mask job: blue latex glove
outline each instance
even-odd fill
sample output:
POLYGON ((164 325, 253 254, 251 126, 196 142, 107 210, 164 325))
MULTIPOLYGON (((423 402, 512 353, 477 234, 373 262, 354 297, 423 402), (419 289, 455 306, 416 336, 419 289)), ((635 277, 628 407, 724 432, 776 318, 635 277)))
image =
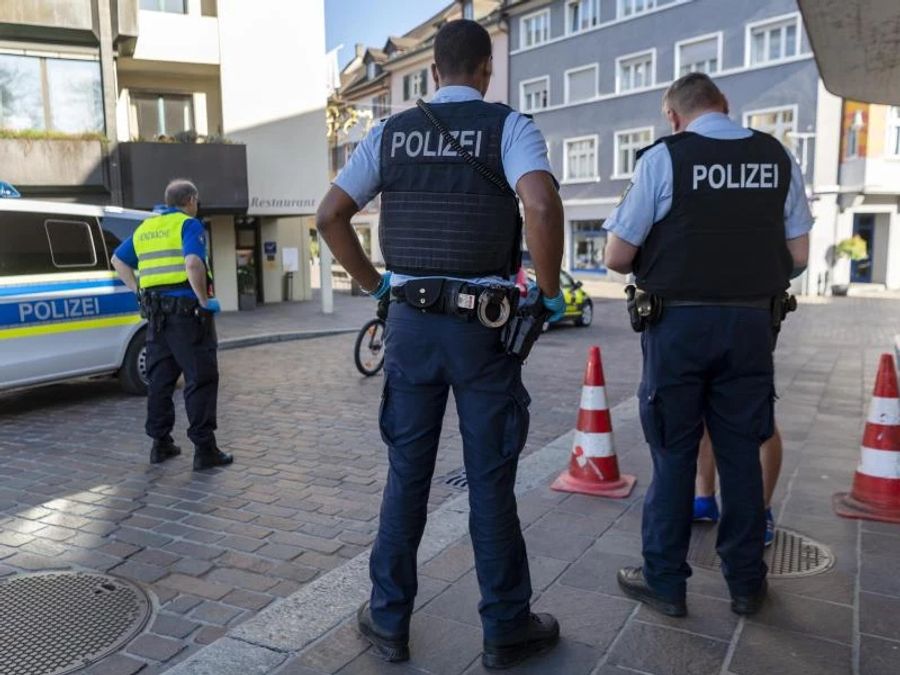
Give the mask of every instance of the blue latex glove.
POLYGON ((213 314, 221 312, 221 306, 219 300, 215 298, 209 298, 206 305, 205 309, 213 314))
POLYGON ((369 295, 377 300, 381 300, 387 296, 390 292, 391 286, 391 281, 392 273, 387 270, 382 276, 378 287, 369 293, 369 295))
POLYGON ((553 323, 560 320, 563 316, 565 314, 566 304, 563 292, 561 290, 558 295, 552 298, 543 297, 543 304, 546 309, 552 313, 547 322, 553 323))

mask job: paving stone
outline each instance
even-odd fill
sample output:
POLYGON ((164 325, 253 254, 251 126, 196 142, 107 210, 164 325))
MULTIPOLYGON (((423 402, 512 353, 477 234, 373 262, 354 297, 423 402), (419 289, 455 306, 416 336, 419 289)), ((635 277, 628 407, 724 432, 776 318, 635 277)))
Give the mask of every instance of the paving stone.
POLYGON ((847 645, 842 645, 808 636, 762 625, 747 623, 743 629, 729 668, 736 675, 771 675, 775 673, 789 673, 793 675, 845 675, 851 671, 851 648, 847 645))
POLYGON ((896 675, 900 661, 900 642, 891 641, 868 635, 862 635, 860 645, 860 665, 859 672, 868 675, 896 675))
POLYGON ((281 598, 287 597, 298 591, 303 585, 293 581, 285 580, 279 583, 268 591, 271 595, 281 598))
POLYGON ((322 553, 327 555, 335 553, 342 547, 342 543, 319 537, 293 532, 276 532, 270 537, 270 541, 277 544, 286 544, 307 550, 322 553))
MULTIPOLYGON (((559 643, 548 652, 530 658, 520 665, 516 666, 512 672, 523 675, 544 675, 550 673, 555 673, 569 675, 586 675, 593 672, 603 653, 597 649, 572 640, 564 634, 559 643)), ((484 669, 479 659, 470 669, 465 671, 466 675, 488 675, 497 671, 484 669)))
POLYGON ((306 649, 294 659, 288 662, 285 672, 292 672, 289 667, 304 668, 323 673, 335 673, 355 659, 369 648, 369 642, 361 636, 353 622, 346 622, 306 649))
POLYGON ((851 631, 853 611, 852 607, 828 603, 808 598, 784 594, 770 593, 761 611, 749 620, 755 623, 765 624, 779 629, 796 631, 848 644, 851 642, 851 631))
POLYGON ((272 575, 279 577, 295 581, 300 583, 304 583, 313 579, 321 572, 318 569, 294 562, 281 563, 271 571, 272 575))
MULTIPOLYGON (((274 599, 273 595, 269 595, 240 589, 233 591, 221 599, 221 602, 227 604, 254 611, 258 611, 269 605, 274 599)), ((274 594, 278 588, 278 584, 269 591, 274 594)))
POLYGON ((226 625, 235 618, 243 613, 241 609, 216 602, 207 601, 204 602, 190 613, 190 618, 206 623, 211 623, 219 625, 226 625))
POLYGON ((344 564, 346 560, 339 556, 328 556, 317 552, 307 551, 300 555, 296 560, 296 562, 322 570, 326 571, 334 569, 344 564))
POLYGON ((481 627, 481 622, 477 606, 481 598, 476 575, 474 569, 444 590, 432 600, 423 604, 422 612, 475 627, 481 627))
POLYGON ((14 547, 18 547, 35 539, 35 537, 30 535, 17 532, 4 531, 0 531, 0 545, 14 547))
POLYGON ((247 590, 256 591, 266 591, 278 583, 276 579, 251 572, 235 569, 218 567, 211 572, 205 577, 209 581, 219 583, 247 590))
POLYGON ((680 618, 672 618, 656 612, 644 605, 640 607, 636 619, 646 623, 656 624, 726 641, 730 640, 738 623, 738 616, 731 612, 729 600, 708 597, 689 592, 687 596, 688 616, 680 618))
POLYGON ((131 556, 130 561, 149 565, 166 566, 170 565, 179 559, 179 556, 173 553, 157 549, 145 549, 131 556))
POLYGON ((868 592, 861 592, 859 596, 859 610, 860 632, 894 640, 900 641, 900 623, 897 619, 900 615, 900 598, 885 596, 868 592))
POLYGON ((149 634, 143 634, 131 642, 127 647, 127 651, 132 654, 157 661, 166 662, 183 649, 186 646, 180 641, 149 634))
POLYGON ((534 607, 535 611, 552 613, 565 629, 565 637, 605 651, 616 637, 635 608, 635 603, 632 601, 555 584, 549 587, 540 597, 534 607))
POLYGON ((195 577, 201 576, 210 570, 213 566, 212 562, 187 558, 180 559, 171 566, 171 571, 176 572, 195 577))
POLYGON ((178 595, 165 604, 165 609, 174 613, 181 614, 185 614, 204 601, 202 599, 194 596, 186 595, 178 595))
MULTIPOLYGON (((646 672, 651 672, 655 675, 708 675, 719 672, 728 649, 728 642, 716 640, 637 621, 631 621, 622 633, 609 656, 609 664, 646 672)), ((768 672, 780 672, 775 669, 768 672)))
POLYGON ((524 534, 527 547, 529 553, 571 562, 576 561, 595 541, 595 537, 573 534, 560 529, 544 527, 537 524, 528 528, 524 534))
POLYGON ((288 561, 293 560, 304 553, 304 549, 295 546, 291 546, 280 544, 266 544, 255 552, 259 556, 280 560, 288 561))
POLYGON ((545 589, 563 573, 569 567, 568 563, 557 559, 540 556, 529 555, 529 570, 531 579, 532 587, 535 592, 539 592, 545 589))
POLYGON ((175 541, 164 548, 166 550, 181 556, 204 560, 212 560, 225 553, 224 549, 185 541, 175 541))
POLYGON ((120 527, 113 535, 117 540, 132 544, 141 547, 160 548, 171 542, 171 538, 158 534, 142 530, 124 527, 120 527))
POLYGON ((460 542, 449 547, 422 566, 421 571, 428 576, 448 582, 456 581, 474 567, 474 555, 468 537, 460 542))
POLYGON ((199 624, 193 622, 172 614, 159 614, 151 627, 151 632, 170 637, 177 638, 184 638, 198 628, 199 624))
POLYGON ((603 552, 593 547, 580 559, 569 567, 559 578, 559 583, 576 588, 592 591, 596 591, 615 596, 624 597, 616 581, 616 574, 621 567, 627 566, 640 565, 642 560, 638 557, 624 556, 603 552))
POLYGON ((214 583, 176 573, 168 576, 159 582, 161 585, 166 586, 180 592, 198 596, 209 599, 218 600, 224 596, 233 589, 225 585, 214 583))
POLYGON ((4 559, 4 564, 28 571, 36 571, 58 569, 65 569, 71 567, 70 563, 59 558, 41 556, 28 553, 17 553, 4 559))
POLYGON ((611 511, 608 516, 593 515, 589 516, 553 509, 534 523, 535 527, 561 531, 566 533, 592 537, 596 537, 600 535, 613 524, 619 513, 611 511))
POLYGON ((120 653, 116 653, 109 656, 97 663, 82 671, 82 675, 133 675, 146 666, 145 662, 120 653))
POLYGON ((128 560, 124 563, 115 567, 110 570, 111 573, 129 579, 139 581, 146 583, 153 583, 166 576, 169 572, 167 568, 154 565, 145 565, 128 560))
POLYGON ((194 637, 194 641, 198 644, 203 645, 209 645, 225 635, 227 631, 223 626, 206 626, 199 631, 194 637))
POLYGON ((218 545, 228 549, 234 549, 245 552, 254 552, 264 545, 264 542, 258 539, 236 535, 231 535, 219 540, 218 545))
POLYGON ((338 672, 338 675, 419 675, 432 673, 435 671, 426 671, 419 668, 415 667, 408 662, 387 664, 380 658, 371 651, 366 651, 352 661, 338 672), (388 665, 390 668, 390 673, 385 672, 388 665))

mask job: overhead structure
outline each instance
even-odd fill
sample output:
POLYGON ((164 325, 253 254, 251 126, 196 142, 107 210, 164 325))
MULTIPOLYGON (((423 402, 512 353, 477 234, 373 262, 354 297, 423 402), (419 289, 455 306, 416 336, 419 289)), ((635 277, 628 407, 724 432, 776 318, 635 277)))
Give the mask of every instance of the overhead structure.
POLYGON ((900 105, 900 0, 798 0, 818 67, 827 89, 835 95, 857 101, 882 104, 900 105))

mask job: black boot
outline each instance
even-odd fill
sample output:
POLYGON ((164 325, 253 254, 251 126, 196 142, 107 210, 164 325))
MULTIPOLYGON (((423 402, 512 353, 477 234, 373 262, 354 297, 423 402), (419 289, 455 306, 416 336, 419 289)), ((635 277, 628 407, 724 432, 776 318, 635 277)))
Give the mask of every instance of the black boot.
POLYGON ((670 599, 657 594, 647 583, 641 567, 625 567, 618 570, 617 580, 620 587, 626 596, 643 603, 655 610, 672 617, 684 617, 687 613, 685 599, 670 599))
POLYGON ((181 454, 181 448, 175 444, 172 437, 168 436, 162 439, 158 439, 154 440, 151 450, 150 457, 150 464, 156 464, 161 463, 171 458, 181 454))
POLYGON ((372 618, 369 604, 367 601, 358 611, 357 615, 358 627, 363 636, 367 638, 381 658, 389 662, 401 662, 409 660, 408 635, 402 635, 392 636, 384 632, 376 626, 372 618))
POLYGON ((222 466, 230 465, 233 461, 233 455, 222 452, 214 445, 206 447, 195 446, 193 465, 193 470, 202 470, 222 466))
POLYGON ((549 650, 558 642, 560 632, 558 622, 551 614, 530 614, 528 626, 519 637, 500 642, 484 640, 482 662, 485 668, 492 669, 506 669, 514 666, 533 655, 549 650))
POLYGON ((735 613, 742 616, 750 616, 756 614, 761 609, 767 595, 767 581, 764 579, 758 591, 750 595, 742 596, 732 595, 731 609, 735 613))

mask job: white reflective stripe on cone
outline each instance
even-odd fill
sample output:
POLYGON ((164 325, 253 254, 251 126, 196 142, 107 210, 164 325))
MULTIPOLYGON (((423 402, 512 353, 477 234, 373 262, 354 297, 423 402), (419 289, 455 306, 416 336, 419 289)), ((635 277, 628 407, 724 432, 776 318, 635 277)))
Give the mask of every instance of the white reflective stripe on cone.
POLYGON ((613 447, 612 433, 589 433, 576 430, 575 435, 574 443, 576 447, 581 447, 585 457, 593 458, 600 457, 609 457, 615 454, 613 447))
POLYGON ((860 462, 857 471, 871 477, 890 479, 896 479, 900 480, 900 451, 888 451, 869 448, 862 446, 860 462))
POLYGON ((900 399, 873 396, 870 405, 868 418, 868 422, 885 426, 900 425, 900 399))
POLYGON ((608 409, 607 400, 605 390, 605 386, 594 386, 584 385, 582 391, 581 402, 580 409, 591 411, 599 411, 608 409))

